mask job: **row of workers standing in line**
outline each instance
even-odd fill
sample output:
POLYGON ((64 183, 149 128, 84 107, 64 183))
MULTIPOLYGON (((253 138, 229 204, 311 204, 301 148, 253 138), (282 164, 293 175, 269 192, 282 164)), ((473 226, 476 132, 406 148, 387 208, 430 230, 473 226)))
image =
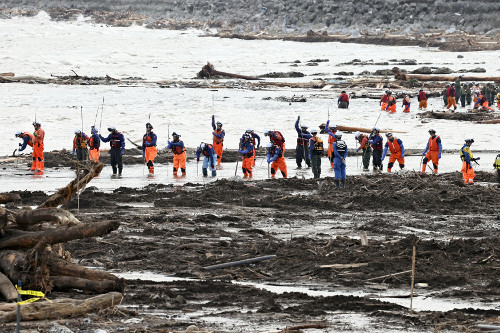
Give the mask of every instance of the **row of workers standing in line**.
MULTIPOLYGON (((362 150, 363 170, 367 172, 371 157, 373 157, 373 171, 381 171, 383 167, 382 163, 388 150, 391 152, 386 170, 390 173, 396 160, 402 170, 405 166, 403 141, 386 132, 387 142, 383 146, 383 138, 378 127, 374 127, 370 136, 356 132, 355 137, 360 145, 355 151, 362 150)), ((73 140, 73 154, 80 160, 98 161, 100 153, 100 141, 110 142, 110 155, 113 174, 121 174, 123 169, 122 158, 125 147, 124 136, 110 125, 108 137, 102 137, 95 127, 90 128, 93 136, 89 137, 78 129, 73 140)), ((324 151, 322 139, 318 135, 318 129, 308 130, 308 126, 300 123, 300 115, 294 124, 297 134, 296 159, 297 167, 301 168, 302 160, 312 169, 315 178, 319 178, 321 173, 321 157, 324 151)), ((203 175, 207 176, 210 169, 212 176, 216 176, 216 170, 220 165, 223 152, 223 143, 225 135, 221 122, 216 122, 212 115, 213 143, 200 143, 196 151, 197 163, 204 156, 202 168, 203 175)), ((328 120, 323 130, 329 135, 328 144, 328 157, 335 172, 336 185, 342 187, 345 181, 345 160, 347 156, 347 147, 335 125, 331 126, 328 120)), ((267 147, 267 160, 270 165, 272 178, 279 169, 283 176, 287 177, 286 163, 284 158, 285 148, 285 139, 281 132, 268 130, 264 133, 271 140, 267 147)), ((24 150, 28 144, 33 147, 33 159, 32 170, 43 171, 43 141, 45 134, 39 121, 33 123, 35 129, 34 133, 24 132, 17 132, 16 136, 23 139, 18 151, 24 150)), ((241 137, 238 153, 243 154, 242 171, 245 178, 253 178, 252 168, 255 164, 255 149, 260 147, 260 137, 250 128, 241 137)), ((437 173, 442 150, 441 138, 437 136, 435 130, 429 129, 430 138, 423 153, 422 172, 426 172, 428 160, 433 162, 433 172, 437 173)), ((176 177, 180 168, 182 177, 186 175, 186 150, 180 135, 174 132, 172 141, 168 141, 167 149, 171 149, 174 155, 173 162, 173 172, 176 177)), ((157 137, 151 124, 146 123, 146 132, 143 137, 143 158, 148 167, 150 174, 154 174, 154 160, 157 154, 157 137)), ((459 155, 464 162, 464 183, 473 182, 474 174, 472 163, 474 159, 469 149, 474 139, 468 138, 459 155)), ((494 167, 500 171, 500 162, 495 161, 494 167)))

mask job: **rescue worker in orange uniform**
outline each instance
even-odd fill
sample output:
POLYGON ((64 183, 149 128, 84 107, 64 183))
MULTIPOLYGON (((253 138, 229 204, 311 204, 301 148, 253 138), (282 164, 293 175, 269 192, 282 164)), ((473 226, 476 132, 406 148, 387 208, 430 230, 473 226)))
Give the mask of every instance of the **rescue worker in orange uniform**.
POLYGON ((498 93, 497 94, 495 98, 495 99, 497 105, 497 107, 500 111, 500 92, 498 93))
POLYGON ((283 178, 287 178, 287 168, 285 159, 282 151, 279 147, 274 144, 270 142, 266 145, 267 151, 267 160, 268 164, 271 163, 271 178, 275 178, 276 172, 280 169, 283 178))
POLYGON ((100 153, 100 139, 98 134, 98 130, 99 129, 92 125, 91 130, 92 136, 90 137, 88 142, 89 144, 89 160, 94 162, 98 162, 99 161, 100 153))
POLYGON ((473 92, 473 102, 476 103, 479 98, 479 97, 481 94, 481 89, 480 91, 479 86, 478 84, 474 84, 472 94, 473 92))
POLYGON ((404 158, 404 154, 405 150, 403 144, 401 140, 393 136, 392 132, 387 132, 386 136, 388 140, 385 145, 382 157, 382 161, 384 160, 388 149, 389 149, 391 153, 387 167, 387 172, 391 172, 393 166, 395 161, 397 160, 399 164, 400 170, 404 169, 405 163, 404 158))
POLYGON ((253 176, 252 169, 253 165, 254 147, 251 141, 251 137, 250 134, 246 133, 244 135, 244 140, 238 152, 239 153, 243 155, 242 168, 242 169, 244 176, 243 178, 252 178, 253 176))
POLYGON ((249 128, 247 128, 246 132, 243 134, 240 140, 240 148, 241 146, 241 145, 244 141, 244 136, 245 134, 249 134, 251 138, 252 145, 254 146, 253 165, 254 167, 255 165, 256 154, 254 150, 259 149, 261 140, 259 135, 255 134, 253 129, 249 128))
POLYGON ((447 99, 448 103, 446 107, 448 109, 453 106, 455 111, 457 108, 455 97, 456 96, 455 83, 451 83, 450 86, 451 87, 448 87, 446 95, 447 95, 447 99))
POLYGON ((33 122, 34 130, 33 137, 34 135, 33 142, 33 161, 32 170, 37 170, 43 172, 44 168, 44 157, 43 153, 44 149, 44 138, 45 132, 41 127, 41 123, 38 121, 33 122))
POLYGON ((381 110, 386 111, 388 111, 387 110, 389 95, 388 96, 389 91, 387 89, 382 97, 379 104, 381 105, 381 110))
POLYGON ((403 92, 404 96, 402 104, 403 108, 403 112, 406 113, 410 113, 411 100, 410 99, 409 95, 405 92, 403 92))
POLYGON ((495 159, 493 166, 496 170, 497 174, 497 180, 499 184, 500 182, 500 154, 498 154, 495 159))
MULTIPOLYGON (((320 178, 321 170, 321 159, 323 155, 324 148, 323 147, 323 140, 316 135, 320 132, 316 129, 313 129, 309 132, 313 135, 310 140, 309 157, 311 161, 314 178, 320 178)), ((325 129, 327 128, 329 127, 325 127, 325 129)))
POLYGON ((281 132, 277 131, 266 130, 264 133, 265 136, 269 136, 270 142, 274 144, 279 147, 282 151, 282 152, 284 156, 285 150, 285 140, 281 132))
POLYGON ((171 149, 174 155, 173 160, 173 174, 175 178, 178 173, 179 167, 182 173, 182 177, 186 176, 186 150, 183 141, 180 140, 180 135, 175 132, 172 133, 173 141, 169 141, 168 144, 167 149, 171 149))
MULTIPOLYGON (((333 147, 335 142, 336 142, 336 137, 334 136, 329 135, 328 138, 328 157, 332 170, 334 167, 334 163, 335 155, 333 151, 333 147)), ((337 125, 328 126, 331 133, 335 134, 337 131, 337 125)), ((325 132, 326 130, 326 125, 325 127, 325 132)), ((329 123, 329 121, 326 122, 329 123)))
POLYGON ((420 89, 418 96, 419 106, 419 110, 426 109, 427 107, 428 94, 423 91, 423 89, 420 89))
POLYGON ((198 163, 201 155, 205 156, 204 157, 204 160, 202 166, 203 177, 207 177, 208 173, 208 168, 210 168, 212 175, 212 177, 216 177, 216 173, 215 164, 217 160, 217 155, 212 145, 205 143, 202 142, 197 149, 196 155, 197 157, 197 161, 198 163))
POLYGON ((143 137, 142 152, 143 150, 143 159, 148 167, 149 173, 150 175, 154 174, 154 160, 157 155, 157 137, 155 133, 153 133, 153 126, 148 122, 146 125, 146 132, 143 137))
POLYGON ((489 106, 489 102, 486 97, 487 96, 481 95, 480 94, 477 100, 474 105, 473 109, 477 109, 484 110, 486 109, 492 111, 494 110, 490 107, 489 106))
POLYGON ((433 164, 434 169, 434 173, 437 174, 438 170, 439 159, 441 158, 442 149, 442 145, 440 137, 436 135, 436 131, 433 129, 428 130, 430 137, 428 141, 427 146, 421 156, 425 156, 422 162, 422 172, 425 173, 426 171, 428 161, 431 160, 433 164))
POLYGON ((474 141, 472 138, 467 138, 463 147, 461 148, 460 153, 461 160, 463 161, 461 171, 463 175, 463 179, 465 184, 474 184, 475 173, 473 169, 472 162, 480 159, 478 158, 473 158, 473 155, 470 149, 470 147, 474 141))
POLYGON ((396 106, 397 104, 395 96, 394 95, 393 96, 391 91, 388 91, 388 100, 387 104, 386 111, 388 111, 392 113, 396 113, 396 106))
POLYGON ((33 141, 34 137, 32 133, 26 132, 17 131, 15 134, 15 137, 18 137, 22 139, 24 141, 21 143, 19 143, 19 146, 18 151, 20 152, 24 150, 27 146, 29 146, 33 147, 33 141))
POLYGON ((338 99, 337 103, 339 108, 347 109, 349 106, 349 97, 346 91, 342 91, 341 94, 338 99))
POLYGON ((79 129, 75 129, 74 134, 75 132, 75 136, 73 142, 73 147, 72 154, 74 157, 76 152, 77 160, 80 161, 86 161, 88 158, 88 149, 87 149, 89 137, 79 129))
POLYGON ((222 123, 218 121, 219 122, 215 123, 215 118, 213 114, 212 118, 213 138, 213 148, 217 155, 217 168, 220 168, 222 153, 223 155, 223 143, 225 135, 225 131, 222 128, 222 123))

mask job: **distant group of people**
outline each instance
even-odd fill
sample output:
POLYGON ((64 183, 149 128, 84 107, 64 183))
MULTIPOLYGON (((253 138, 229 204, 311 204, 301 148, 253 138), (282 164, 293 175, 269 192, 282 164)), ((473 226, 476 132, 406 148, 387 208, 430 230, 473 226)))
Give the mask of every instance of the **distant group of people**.
MULTIPOLYGON (((391 173, 396 161, 402 171, 405 167, 405 148, 402 140, 396 137, 390 132, 385 133, 387 141, 384 143, 380 128, 375 126, 370 134, 355 133, 355 138, 359 144, 355 152, 361 151, 363 170, 367 172, 372 158, 373 171, 383 171, 383 162, 390 151, 387 172, 391 173)), ((79 129, 75 130, 72 154, 80 161, 89 160, 95 162, 99 161, 101 141, 110 143, 110 158, 113 175, 121 175, 123 168, 122 156, 125 150, 124 136, 113 126, 108 127, 109 135, 103 138, 97 127, 91 126, 92 136, 88 136, 79 129)), ((314 178, 321 178, 321 161, 325 151, 323 140, 319 135, 322 130, 315 128, 310 129, 298 116, 295 125, 297 136, 295 159, 298 169, 302 168, 302 163, 311 168, 314 178)), ((196 154, 197 164, 203 157, 202 172, 204 177, 208 177, 208 170, 214 178, 221 166, 225 134, 222 123, 212 116, 212 142, 203 142, 197 147, 196 154)), ((346 170, 346 161, 348 153, 348 147, 336 125, 331 125, 328 119, 323 129, 328 136, 327 156, 331 167, 334 171, 336 188, 345 188, 346 170)), ((287 167, 285 159, 285 139, 281 132, 274 130, 268 130, 263 133, 270 139, 266 146, 270 177, 274 178, 279 170, 284 179, 288 177, 287 167)), ((39 121, 33 122, 34 133, 16 131, 16 136, 24 140, 19 145, 19 151, 23 151, 28 146, 33 146, 33 162, 30 170, 44 171, 43 144, 45 133, 39 121)), ((256 150, 261 146, 261 138, 249 127, 241 137, 238 152, 241 156, 241 168, 244 178, 252 178, 256 155, 256 150)), ((421 170, 424 174, 428 168, 436 174, 438 170, 442 152, 442 141, 434 129, 430 129, 428 142, 422 154, 421 170), (432 167, 427 164, 432 162, 432 167)), ((186 149, 179 133, 173 132, 166 148, 173 152, 173 173, 176 178, 180 170, 181 177, 186 176, 186 149)), ((143 136, 142 156, 150 175, 154 175, 154 161, 157 155, 157 136, 153 131, 153 126, 149 121, 146 125, 146 132, 143 136)), ((473 183, 475 175, 472 163, 480 159, 473 157, 470 147, 475 140, 467 138, 459 154, 463 162, 462 169, 464 183, 473 183)), ((395 99, 390 91, 386 91, 381 103, 382 109, 393 112, 395 99)), ((419 94, 419 107, 426 108, 427 94, 421 90, 419 94)), ((497 170, 500 183, 500 153, 492 166, 497 170)), ((339 98, 339 103, 347 101, 339 98)), ((409 113, 409 103, 407 109, 409 113)))
POLYGON ((478 110, 485 110, 492 111, 491 106, 496 103, 498 109, 500 110, 500 87, 495 86, 493 83, 488 83, 482 86, 477 83, 462 83, 461 80, 462 76, 459 76, 455 81, 447 85, 443 92, 443 100, 446 108, 449 109, 452 107, 456 110, 458 101, 460 101, 461 108, 467 105, 473 105, 473 109, 478 110))

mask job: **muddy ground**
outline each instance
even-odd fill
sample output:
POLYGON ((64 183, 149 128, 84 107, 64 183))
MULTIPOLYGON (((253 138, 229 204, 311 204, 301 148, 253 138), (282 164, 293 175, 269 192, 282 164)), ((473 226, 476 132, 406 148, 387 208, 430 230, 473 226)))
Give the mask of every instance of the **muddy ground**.
MULTIPOLYGON (((463 186, 458 172, 433 176, 410 172, 403 175, 372 174, 348 177, 345 191, 335 191, 332 178, 249 181, 219 180, 213 183, 179 186, 152 184, 142 189, 119 187, 111 193, 101 193, 90 185, 80 197, 80 211, 76 212, 76 201, 68 207, 82 221, 89 223, 105 220, 118 220, 122 223, 118 230, 102 238, 74 241, 64 246, 78 263, 116 273, 152 272, 151 279, 142 280, 128 279, 123 303, 118 308, 89 315, 91 323, 85 323, 81 317, 57 321, 76 332, 92 332, 98 328, 113 332, 184 332, 191 325, 218 332, 263 332, 303 324, 327 325, 308 332, 356 331, 356 318, 346 322, 345 315, 366 318, 375 332, 404 331, 424 332, 439 331, 474 332, 479 324, 500 324, 500 255, 500 188, 495 186, 495 174, 479 172, 474 186, 463 186), (437 301, 451 299, 457 303, 494 304, 487 309, 468 308, 440 312, 440 307, 412 313, 408 312, 411 274, 388 275, 410 270, 413 245, 417 247, 415 283, 425 283, 429 287, 415 290, 416 294, 433 298, 437 301), (340 290, 343 294, 317 297, 293 290, 280 294, 245 284, 236 284, 232 281, 294 286, 312 285, 315 290, 340 290), (274 259, 247 265, 208 271, 206 266, 267 255, 277 255, 274 259), (379 297, 380 293, 406 299, 406 307, 379 297), (156 283, 153 275, 194 279, 156 283), (347 264, 326 269, 320 265, 347 264), (368 245, 362 245, 363 233, 367 235, 368 245)), ((43 192, 20 192, 24 205, 37 205, 47 198, 43 192)), ((23 323, 26 331, 48 332, 53 323, 47 322, 23 323)), ((13 331, 13 324, 0 326, 0 332, 13 331)), ((47 297, 55 298, 69 295, 55 291, 47 297)), ((86 297, 76 290, 70 297, 86 297)))

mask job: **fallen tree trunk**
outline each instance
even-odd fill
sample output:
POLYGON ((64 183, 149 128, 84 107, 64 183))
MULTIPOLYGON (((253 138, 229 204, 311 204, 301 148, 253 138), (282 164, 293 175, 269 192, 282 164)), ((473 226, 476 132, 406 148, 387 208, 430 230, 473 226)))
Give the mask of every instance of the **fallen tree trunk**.
MULTIPOLYGON (((392 71, 396 80, 408 81, 414 79, 412 80, 425 81, 444 81, 451 82, 456 80, 460 76, 458 75, 453 76, 439 75, 434 75, 412 74, 408 74, 401 71, 398 67, 393 67, 392 71)), ((500 82, 500 77, 492 77, 470 76, 461 76, 461 81, 491 81, 500 82)))
POLYGON ((60 208, 52 207, 47 208, 39 208, 34 210, 30 209, 23 209, 16 214, 15 221, 18 225, 24 226, 28 226, 37 224, 46 221, 53 221, 65 225, 83 225, 73 214, 66 210, 60 208))
POLYGON ((0 312, 5 312, 14 311, 16 309, 17 305, 16 303, 0 303, 0 312))
POLYGON ((11 193, 0 193, 0 204, 4 204, 10 202, 16 202, 21 201, 21 198, 19 194, 11 193))
POLYGON ((215 75, 223 76, 226 77, 242 79, 249 80, 260 80, 259 78, 255 77, 248 76, 223 72, 215 70, 214 66, 209 62, 204 66, 203 66, 201 71, 197 74, 199 78, 209 78, 215 75))
POLYGON ((0 252, 0 269, 11 281, 15 281, 22 280, 22 272, 27 269, 27 262, 25 254, 23 252, 10 250, 4 250, 0 252))
POLYGON ((12 300, 17 299, 17 294, 18 294, 16 289, 8 277, 0 272, 0 294, 2 294, 6 300, 12 300))
POLYGON ((500 124, 500 119, 493 119, 489 120, 480 121, 477 123, 486 124, 500 124))
POLYGON ((50 279, 53 283, 54 289, 61 290, 78 289, 84 292, 101 293, 99 294, 114 291, 123 291, 123 287, 121 289, 118 282, 113 280, 103 280, 99 281, 80 278, 67 276, 51 276, 50 279))
POLYGON ((65 187, 60 189, 60 190, 46 200, 45 202, 38 206, 38 208, 56 207, 64 203, 68 203, 73 195, 77 193, 78 190, 84 189, 87 184, 95 177, 99 175, 103 168, 104 164, 100 162, 93 164, 84 177, 77 177, 65 187))
MULTIPOLYGON (((58 319, 81 315, 92 312, 101 310, 118 305, 122 301, 123 295, 118 292, 112 292, 83 300, 63 299, 52 300, 51 302, 46 302, 40 301, 23 305, 21 307, 21 321, 58 319)), ((12 311, 0 316, 0 322, 4 323, 16 321, 17 311, 12 311)))
POLYGON ((46 245, 65 242, 72 240, 100 236, 107 234, 114 230, 118 229, 119 225, 119 221, 103 221, 105 222, 100 222, 61 229, 57 229, 38 232, 27 232, 17 236, 0 239, 0 249, 7 248, 31 248, 35 246, 41 249, 41 247, 46 245))
POLYGON ((107 272, 90 269, 65 260, 54 256, 49 255, 43 258, 47 264, 49 269, 52 276, 68 276, 91 280, 96 281, 100 281, 109 280, 114 281, 117 285, 117 290, 123 291, 125 286, 125 281, 112 274, 107 272))
MULTIPOLYGON (((355 132, 357 131, 367 133, 371 133, 373 129, 359 127, 355 127, 339 125, 335 125, 337 126, 337 130, 347 132, 355 132)), ((380 133, 385 133, 389 132, 396 133, 408 133, 404 131, 385 130, 381 130, 380 133)), ((320 130, 321 128, 322 133, 324 133, 324 129, 326 125, 324 123, 319 126, 320 130)))

